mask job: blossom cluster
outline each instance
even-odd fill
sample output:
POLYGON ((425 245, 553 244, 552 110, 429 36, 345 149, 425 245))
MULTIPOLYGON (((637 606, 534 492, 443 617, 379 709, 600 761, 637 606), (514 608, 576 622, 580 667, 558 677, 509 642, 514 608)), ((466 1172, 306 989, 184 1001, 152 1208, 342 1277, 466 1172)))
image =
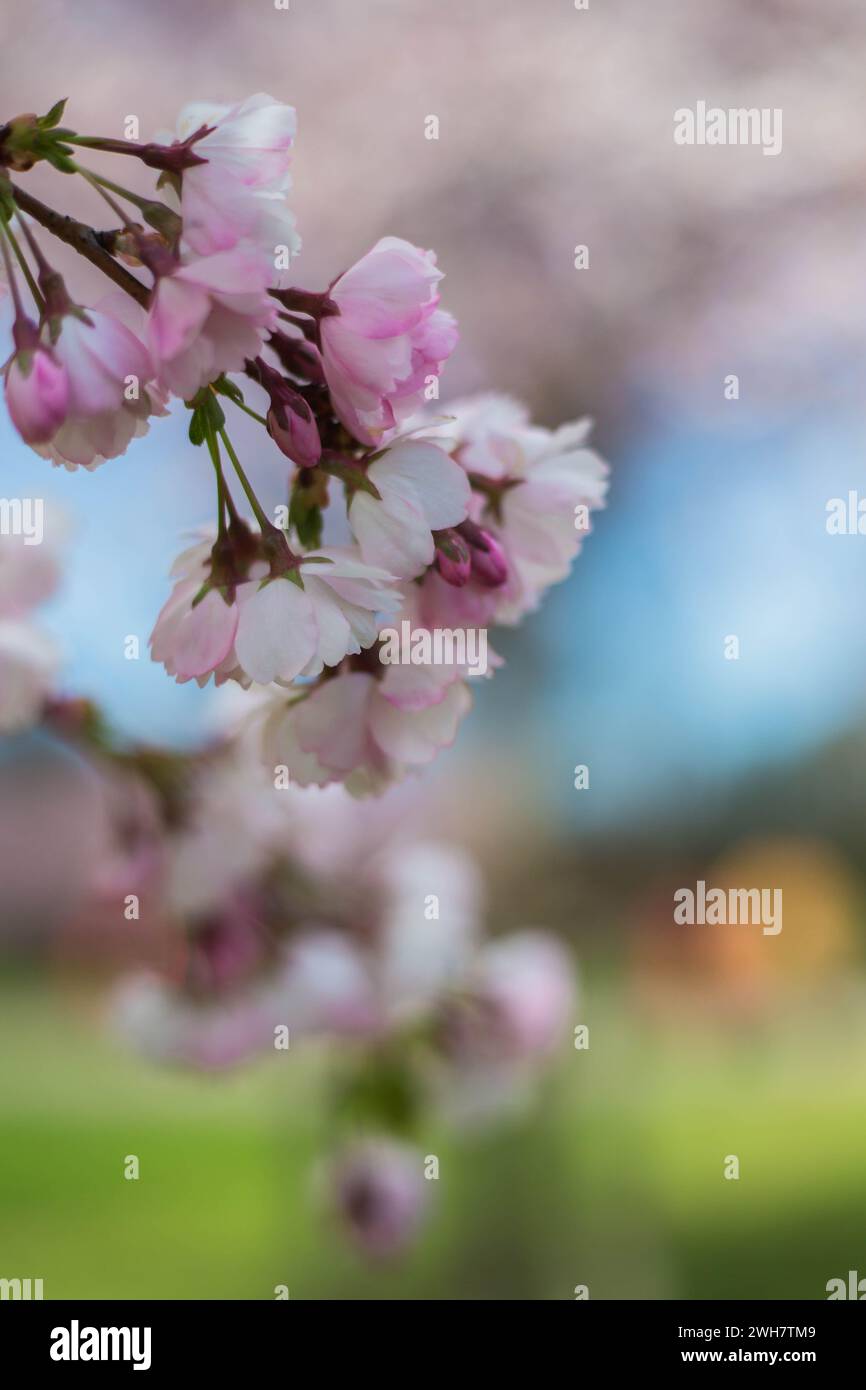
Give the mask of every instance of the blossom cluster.
MULTIPOLYGON (((127 961, 112 996, 110 1019, 114 1035, 155 1063, 220 1075, 259 1060, 296 1067, 300 1054, 314 1048, 326 1061, 321 1099, 329 1147, 319 1166, 320 1197, 340 1233, 368 1258, 394 1257, 416 1237, 433 1204, 429 1153, 451 1131, 496 1120, 529 1104, 546 1069, 568 1049, 574 1024, 575 995, 573 962, 555 938, 537 928, 486 939, 483 885, 477 866, 462 846, 433 837, 422 819, 417 784, 368 806, 342 788, 277 790, 243 737, 220 737, 195 755, 117 742, 91 703, 51 691, 47 681, 37 698, 40 753, 79 769, 87 802, 63 804, 54 820, 87 818, 91 830, 75 858, 75 886, 52 874, 60 922, 72 936, 95 931, 127 961)), ((35 601, 55 589, 57 552, 23 548, 0 536, 0 604, 7 610, 11 591, 35 601)), ((5 637, 0 621, 0 674, 8 675, 5 637)), ((11 731, 22 722, 11 718, 7 703, 4 726, 11 731)), ((28 631, 28 616, 8 619, 28 631)))
POLYGON ((565 578, 605 494, 607 466, 588 446, 586 422, 551 431, 532 424, 521 404, 495 393, 440 406, 439 377, 458 340, 455 318, 440 305, 441 272, 433 252, 388 235, 320 292, 299 288, 293 274, 300 243, 287 199, 297 119, 292 108, 260 93, 230 107, 198 102, 184 109, 172 136, 144 144, 81 136, 61 126, 62 105, 42 117, 20 117, 0 129, 0 235, 14 316, 13 350, 3 371, 8 411, 23 440, 58 466, 91 469, 121 454, 177 396, 190 409, 190 442, 208 452, 215 474, 216 518, 174 564, 174 586, 150 637, 153 656, 177 682, 234 682, 266 692, 254 715, 265 763, 301 786, 343 784, 355 795, 378 794, 451 744, 472 702, 465 659, 436 663, 420 649, 396 665, 383 659, 383 631, 462 633, 518 623, 536 608, 547 588, 565 578), (85 177, 122 220, 113 233, 76 232, 11 179, 41 159, 85 177), (34 219, 96 259, 117 287, 93 307, 74 302, 33 234, 34 219), (237 409, 263 428, 272 462, 287 474, 286 505, 266 515, 229 436, 226 415, 237 409), (159 174, 155 191, 144 197, 79 165, 88 148, 131 156, 159 174), (244 498, 241 510, 228 479, 232 472, 244 498))
POLYGON ((439 406, 439 375, 457 343, 456 321, 441 305, 435 254, 388 235, 320 292, 298 288, 293 271, 300 244, 287 200, 296 127, 294 110, 262 93, 230 107, 198 103, 182 111, 175 133, 143 145, 78 134, 60 125, 64 107, 0 125, 0 311, 9 321, 9 352, 2 370, 9 416, 24 441, 58 467, 92 470, 119 456, 178 400, 189 410, 189 439, 213 467, 216 513, 176 558, 172 589, 151 633, 151 654, 175 680, 254 690, 240 732, 193 754, 119 746, 92 705, 56 690, 57 654, 32 617, 57 584, 63 527, 55 517, 38 542, 0 532, 0 733, 38 724, 44 737, 72 747, 100 790, 93 865, 76 864, 87 886, 80 918, 134 921, 142 967, 117 987, 114 1026, 147 1055, 166 1063, 217 1072, 312 1041, 331 1049, 336 1074, 326 1192, 344 1231, 370 1256, 392 1255, 414 1236, 428 1203, 424 1147, 431 1120, 467 1121, 518 1103, 568 1036, 574 1012, 573 967, 561 945, 537 929, 485 941, 480 875, 465 851, 413 829, 410 784, 362 809, 355 798, 381 792, 451 743, 471 702, 469 679, 502 665, 487 643, 487 628, 518 624, 567 573, 605 493, 607 467, 587 446, 588 426, 535 427, 521 405, 496 393, 439 406), (18 178, 40 160, 84 177, 120 221, 114 232, 96 232, 31 198, 18 178), (267 515, 228 432, 233 411, 255 420, 268 456, 287 484, 285 506, 267 515), (41 228, 58 235, 106 272, 112 290, 95 304, 76 303, 41 246, 41 228), (134 158, 158 174, 155 190, 141 195, 79 164, 88 149, 134 158), (483 644, 443 640, 482 632, 483 644), (410 635, 395 661, 395 632, 410 635))
POLYGON ((564 948, 544 932, 530 929, 489 941, 483 937, 483 890, 477 867, 462 848, 419 836, 411 802, 403 798, 399 810, 380 800, 372 815, 338 786, 320 794, 299 789, 276 795, 264 772, 235 744, 186 764, 172 781, 170 826, 165 819, 164 789, 150 788, 158 810, 144 802, 139 835, 125 825, 127 886, 136 875, 142 909, 183 927, 183 946, 168 969, 140 971, 119 985, 114 1004, 115 1026, 122 1036, 157 1062, 220 1072, 266 1055, 289 1062, 307 1045, 327 1049, 332 1080, 325 1102, 331 1152, 321 1163, 326 1201, 344 1234, 370 1257, 394 1255, 414 1238, 435 1187, 424 1178, 431 1133, 495 1120, 528 1102, 543 1070, 568 1047, 574 1012, 573 967, 564 948))

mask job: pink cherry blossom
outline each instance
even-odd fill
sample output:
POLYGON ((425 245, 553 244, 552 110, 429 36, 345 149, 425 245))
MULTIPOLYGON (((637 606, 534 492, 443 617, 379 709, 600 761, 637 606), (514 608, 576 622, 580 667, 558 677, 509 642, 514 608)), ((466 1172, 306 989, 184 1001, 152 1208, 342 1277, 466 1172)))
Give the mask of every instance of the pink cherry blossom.
POLYGON ((66 371, 49 347, 40 344, 32 351, 21 351, 12 358, 5 372, 6 401, 12 421, 24 441, 30 445, 46 443, 57 431, 65 419, 69 403, 70 390, 66 371))
POLYGON ((201 1070, 226 1070, 273 1048, 275 1027, 287 1027, 292 1037, 364 1037, 379 1033, 382 1023, 371 974, 356 945, 341 934, 325 930, 306 931, 279 949, 269 971, 259 970, 266 939, 236 901, 223 899, 210 917, 192 928, 199 938, 192 947, 192 973, 183 986, 170 984, 154 975, 140 975, 127 981, 115 999, 115 1020, 118 1030, 140 1051, 158 1060, 178 1062, 201 1070))
POLYGON ((145 1055, 159 1061, 184 1065, 207 1071, 221 1071, 238 1065, 273 1045, 274 1027, 282 1022, 279 982, 267 977, 253 987, 225 997, 197 999, 153 974, 140 974, 125 981, 114 1001, 115 1027, 124 1038, 145 1055))
POLYGON ((240 247, 249 254, 260 256, 270 268, 270 283, 276 284, 280 277, 275 268, 275 249, 285 246, 292 257, 300 248, 293 215, 285 202, 290 185, 289 168, 297 123, 295 110, 261 92, 232 106, 203 102, 191 103, 181 111, 176 136, 183 141, 204 126, 213 128, 192 146, 194 153, 206 162, 184 170, 179 210, 183 219, 183 246, 189 256, 206 256, 240 247))
POLYGON ((268 332, 277 322, 278 305, 267 293, 268 273, 261 261, 240 248, 190 260, 157 280, 148 325, 148 344, 158 368, 158 383, 187 401, 222 373, 242 369, 245 359, 257 356, 268 332))
MULTIPOLYGON (((485 670, 473 670, 468 661, 462 664, 457 658, 461 653, 458 641, 462 635, 462 652, 468 659, 477 649, 484 623, 467 622, 430 623, 428 615, 431 610, 426 597, 427 579, 422 584, 409 586, 401 610, 382 630, 379 654, 383 672, 380 682, 380 695, 397 709, 409 712, 424 710, 441 702, 453 684, 477 675, 489 676, 504 663, 485 638, 485 670), (442 649, 448 659, 437 662, 433 657, 433 632, 436 627, 453 635, 454 643, 442 649), (418 648, 426 635, 430 638, 431 660, 422 660, 418 648), (410 656, 411 660, 389 660, 391 641, 402 658, 410 656)), ((453 588, 440 578, 440 584, 447 593, 453 588)))
POLYGON ((378 494, 378 498, 360 486, 353 496, 349 508, 349 522, 365 560, 388 569, 398 577, 409 579, 418 576, 433 562, 436 546, 431 532, 457 525, 466 517, 471 494, 466 472, 434 444, 418 440, 404 440, 394 444, 366 469, 366 477, 378 494))
POLYGON ((71 311, 63 316, 61 330, 53 346, 58 361, 65 367, 69 384, 69 413, 72 418, 91 417, 114 411, 121 407, 127 394, 140 395, 145 385, 154 375, 153 365, 144 344, 124 323, 107 311, 95 308, 84 311, 71 311))
POLYGON ((490 617, 498 623, 513 624, 537 607, 546 588, 565 579, 588 531, 588 514, 606 504, 608 465, 586 445, 590 421, 575 422, 553 431, 530 424, 525 407, 505 396, 487 395, 447 404, 448 422, 431 427, 430 436, 453 455, 477 483, 469 516, 480 525, 495 547, 476 560, 475 586, 481 586, 506 569, 506 578, 491 590, 490 617))
POLYGON ((119 409, 94 416, 75 419, 68 418, 47 445, 33 445, 37 454, 51 462, 54 467, 61 467, 72 473, 79 467, 91 472, 106 461, 123 455, 133 440, 147 435, 150 417, 167 415, 167 395, 152 382, 145 386, 139 398, 125 401, 119 409))
POLYGON ((238 624, 238 609, 236 604, 227 600, 217 589, 211 589, 199 599, 202 586, 196 579, 184 579, 179 581, 159 615, 150 642, 152 658, 165 666, 166 671, 180 684, 195 678, 202 685, 211 674, 216 674, 219 684, 223 666, 232 649, 238 624))
POLYGON ((241 668, 258 684, 289 683, 298 676, 311 677, 319 675, 325 666, 336 666, 346 655, 356 654, 376 642, 379 626, 376 614, 395 611, 401 596, 391 586, 393 575, 365 564, 350 549, 328 548, 306 554, 296 572, 302 583, 283 577, 243 586, 239 596, 240 614, 235 647, 241 668))
MULTIPOLYGON (((483 535, 484 550, 476 544, 467 545, 470 559, 468 579, 463 584, 455 584, 445 577, 439 564, 440 549, 436 551, 437 561, 413 588, 414 610, 411 616, 415 626, 431 630, 475 630, 488 629, 498 620, 497 611, 500 605, 500 591, 506 583, 509 573, 508 562, 503 545, 488 531, 467 520, 458 529, 458 537, 464 540, 468 526, 483 535)), ((412 670, 422 675, 424 667, 404 668, 390 668, 385 681, 403 684, 413 682, 412 670)), ((483 500, 474 492, 470 501, 470 513, 480 515, 483 509, 483 500)), ((503 663, 490 649, 488 663, 492 671, 503 663)))
POLYGON ((219 685, 237 665, 235 659, 226 662, 232 652, 238 620, 238 609, 234 602, 228 602, 216 588, 200 596, 209 576, 209 560, 214 538, 208 537, 187 548, 175 561, 172 572, 177 581, 158 617, 149 641, 152 659, 164 665, 167 672, 180 684, 193 679, 203 686, 213 674, 219 685))
POLYGON ((35 445, 38 454, 71 471, 80 466, 89 469, 124 453, 132 439, 147 433, 149 415, 166 413, 164 398, 153 382, 154 366, 146 347, 130 324, 134 322, 144 328, 144 314, 129 300, 134 319, 126 305, 126 295, 110 296, 98 307, 72 311, 63 316, 61 331, 52 349, 66 372, 69 388, 67 416, 49 441, 35 445))
POLYGON ((479 582, 472 572, 468 582, 460 587, 449 584, 435 568, 430 568, 416 587, 418 603, 417 618, 419 625, 432 629, 472 629, 489 628, 493 623, 496 610, 498 589, 479 582))
POLYGON ((218 684, 230 677, 243 684, 289 683, 299 676, 312 677, 376 642, 379 626, 377 614, 393 612, 400 602, 400 593, 391 587, 393 575, 365 564, 351 549, 326 548, 304 556, 296 568, 272 579, 265 564, 257 560, 231 596, 213 587, 202 593, 209 580, 210 543, 204 540, 180 556, 175 566, 178 582, 158 618, 151 639, 152 654, 179 683, 195 678, 201 686, 213 674, 218 684))
POLYGON ((330 296, 340 313, 322 318, 321 335, 324 369, 337 415, 356 440, 369 445, 379 445, 386 434, 422 405, 428 376, 436 377, 455 346, 458 330, 452 317, 437 308, 439 297, 435 286, 442 277, 433 256, 398 238, 386 237, 331 286, 330 296))
POLYGON ((285 766, 292 780, 303 786, 322 786, 341 781, 354 796, 378 794, 387 786, 402 779, 409 770, 423 766, 454 741, 460 722, 471 706, 471 694, 463 681, 452 682, 435 703, 420 709, 401 709, 384 696, 382 682, 366 671, 345 671, 294 701, 276 697, 263 725, 263 758, 268 767, 285 766))
MULTIPOLYGON (((203 126, 213 128, 194 144, 195 153, 205 159, 209 168, 218 175, 236 177, 248 188, 280 189, 285 187, 297 125, 296 110, 265 93, 257 93, 234 104, 223 104, 200 101, 187 104, 178 117, 177 137, 183 140, 203 126)), ((199 173, 205 167, 200 165, 185 171, 184 180, 190 174, 199 173)))

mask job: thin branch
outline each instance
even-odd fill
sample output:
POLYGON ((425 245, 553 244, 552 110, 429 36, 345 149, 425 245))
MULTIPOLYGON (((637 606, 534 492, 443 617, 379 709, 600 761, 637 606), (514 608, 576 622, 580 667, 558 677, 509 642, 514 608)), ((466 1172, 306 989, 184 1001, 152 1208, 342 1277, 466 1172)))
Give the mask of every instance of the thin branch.
POLYGON ((74 249, 146 309, 150 303, 150 290, 113 258, 106 248, 104 241, 114 236, 111 232, 101 233, 69 216, 59 213, 17 186, 13 185, 13 194, 18 208, 31 216, 42 226, 74 249))

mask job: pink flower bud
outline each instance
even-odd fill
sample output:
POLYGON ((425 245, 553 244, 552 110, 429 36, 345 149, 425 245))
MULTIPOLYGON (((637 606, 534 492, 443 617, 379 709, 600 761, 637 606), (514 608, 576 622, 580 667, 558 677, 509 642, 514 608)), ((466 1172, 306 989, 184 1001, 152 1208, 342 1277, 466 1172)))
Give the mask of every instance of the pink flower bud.
POLYGON ((343 1154, 334 1166, 332 1174, 333 1200, 338 1219, 352 1242, 367 1256, 380 1258, 395 1255, 407 1246, 415 1235, 425 1212, 428 1196, 421 1154, 389 1139, 370 1139, 358 1143, 343 1154))
POLYGON ((269 365, 260 355, 248 367, 269 395, 270 405, 267 415, 268 431, 282 452, 300 467, 315 467, 320 460, 322 449, 316 419, 307 401, 286 377, 269 365))
POLYGON ((491 533, 468 518, 457 529, 461 537, 470 549, 472 577, 485 587, 498 587, 504 583, 508 574, 508 566, 504 549, 491 533))
POLYGON ((469 582, 472 561, 469 547, 460 537, 455 530, 450 529, 440 533, 436 538, 435 566, 444 580, 455 587, 462 587, 469 582))
POLYGON ((6 394, 8 409, 14 425, 25 442, 32 445, 47 443, 63 423, 66 416, 69 402, 69 384, 65 369, 57 360, 51 350, 40 344, 33 349, 18 352, 11 362, 6 374, 6 394))
POLYGON ((269 433, 285 455, 300 467, 315 467, 321 457, 322 447, 315 416, 307 403, 297 393, 292 392, 293 400, 276 403, 273 398, 267 417, 269 433))
POLYGON ((505 583, 508 573, 508 568, 504 549, 488 531, 481 532, 484 538, 484 546, 472 546, 471 555, 472 576, 480 583, 487 587, 497 587, 505 583))

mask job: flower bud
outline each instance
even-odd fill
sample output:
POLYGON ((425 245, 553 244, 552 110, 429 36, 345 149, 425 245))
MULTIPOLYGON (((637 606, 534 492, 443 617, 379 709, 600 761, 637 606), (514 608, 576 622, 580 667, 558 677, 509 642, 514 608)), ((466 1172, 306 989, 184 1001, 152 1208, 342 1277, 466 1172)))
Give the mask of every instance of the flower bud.
POLYGON ((0 165, 10 168, 15 172, 24 172, 33 167, 40 157, 35 148, 36 142, 40 132, 39 119, 35 113, 24 113, 12 118, 0 131, 0 165))
POLYGON ((282 452, 301 468, 315 467, 321 456, 322 448, 316 420, 308 404, 297 393, 290 391, 289 396, 284 396, 277 402, 272 394, 272 403, 267 415, 268 430, 282 452))
POLYGON ((12 421, 24 441, 31 445, 47 443, 65 421, 69 402, 69 385, 66 370, 57 360, 53 352, 41 343, 30 349, 21 350, 12 358, 6 373, 5 383, 7 404, 12 421))
POLYGON ((497 587, 503 584, 507 578, 508 568, 505 552, 501 545, 490 532, 467 519, 458 529, 470 548, 472 577, 486 587, 497 587))
POLYGON ((270 407, 267 414, 267 429, 282 452, 300 467, 316 467, 321 457, 321 442, 315 417, 308 403, 281 373, 272 368, 260 356, 247 366, 270 396, 270 407))
POLYGON ((331 1176, 333 1204, 339 1221, 351 1241, 367 1256, 380 1258, 396 1254, 412 1240, 423 1218, 428 1196, 420 1153, 386 1138, 365 1140, 346 1150, 334 1165, 331 1176))
POLYGON ((486 532, 487 544, 485 548, 473 548, 471 553, 472 575, 480 583, 487 587, 498 587, 505 582, 508 572, 505 553, 501 545, 486 532))
POLYGON ((468 583, 471 570, 471 557, 469 547, 453 528, 436 533, 435 566, 444 580, 455 587, 461 587, 468 583))
POLYGON ((318 349, 304 338, 291 336, 277 329, 269 337, 268 344, 280 361, 281 365, 287 373, 315 383, 324 383, 324 374, 318 349))

